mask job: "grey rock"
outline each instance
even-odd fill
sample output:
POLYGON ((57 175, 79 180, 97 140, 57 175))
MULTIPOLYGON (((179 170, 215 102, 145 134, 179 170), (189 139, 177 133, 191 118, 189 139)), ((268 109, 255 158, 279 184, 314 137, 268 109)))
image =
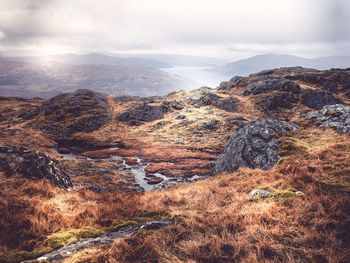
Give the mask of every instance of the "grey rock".
POLYGON ((213 106, 228 112, 234 112, 239 101, 235 98, 231 97, 227 98, 222 97, 215 94, 210 91, 200 89, 197 91, 193 91, 190 98, 186 101, 190 104, 194 106, 200 107, 207 106, 213 106))
POLYGON ((125 122, 128 122, 132 120, 139 121, 143 121, 147 122, 152 121, 159 119, 161 119, 165 113, 169 112, 169 108, 168 106, 164 104, 158 105, 152 105, 145 102, 125 111, 121 113, 117 116, 117 120, 125 122))
POLYGON ((216 129, 218 125, 221 122, 215 119, 214 119, 212 120, 211 120, 203 124, 202 127, 203 129, 212 130, 216 129))
POLYGON ((243 166, 253 168, 269 169, 277 162, 280 157, 278 151, 278 140, 276 136, 297 130, 298 126, 292 123, 270 119, 260 118, 251 122, 240 129, 235 136, 230 137, 225 146, 223 154, 221 154, 216 162, 215 168, 215 172, 218 173, 226 171, 234 171, 243 166))
POLYGON ((243 95, 247 95, 251 94, 255 95, 263 93, 268 93, 272 91, 282 91, 286 92, 299 93, 300 91, 300 86, 292 81, 282 77, 263 76, 256 79, 251 80, 248 85, 245 86, 245 91, 244 89, 243 95))
POLYGON ((183 105, 175 100, 171 102, 170 105, 173 109, 177 110, 181 110, 185 107, 183 105))
POLYGON ((306 90, 302 96, 302 100, 303 104, 310 108, 319 110, 323 107, 327 105, 340 104, 341 102, 342 101, 334 97, 332 93, 328 91, 320 91, 306 90))
POLYGON ((305 119, 315 122, 320 123, 320 127, 329 128, 335 128, 337 131, 345 133, 350 133, 350 106, 346 106, 342 104, 337 104, 333 105, 328 105, 324 106, 321 110, 310 113, 305 115, 305 119))
POLYGON ((268 191, 263 189, 254 189, 250 191, 249 196, 252 197, 269 197, 271 194, 272 193, 268 191))
POLYGON ((28 178, 41 179, 46 179, 50 180, 53 184, 61 188, 68 188, 73 187, 73 184, 65 170, 56 160, 45 154, 37 151, 32 151, 26 148, 22 147, 0 146, 0 169, 10 176, 15 174, 19 174, 24 177, 28 178))
POLYGON ((176 119, 181 119, 182 120, 186 119, 186 116, 181 114, 180 114, 176 116, 176 119))

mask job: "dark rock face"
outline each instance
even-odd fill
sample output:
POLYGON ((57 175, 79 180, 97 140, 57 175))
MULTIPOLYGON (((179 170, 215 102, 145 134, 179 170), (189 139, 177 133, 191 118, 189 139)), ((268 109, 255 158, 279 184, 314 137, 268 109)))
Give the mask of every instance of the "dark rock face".
POLYGON ((195 106, 199 107, 206 106, 210 106, 210 105, 228 112, 232 112, 236 111, 236 107, 239 102, 237 99, 232 97, 226 98, 221 97, 211 92, 203 91, 199 91, 197 95, 196 93, 192 98, 188 99, 188 103, 195 106))
POLYGON ((255 98, 255 99, 257 103, 264 111, 269 113, 270 114, 274 113, 275 112, 279 109, 281 108, 286 109, 291 109, 299 102, 299 98, 298 94, 285 92, 272 92, 268 94, 261 94, 261 96, 257 95, 260 97, 255 98))
POLYGON ((69 188, 74 186, 70 179, 66 172, 60 165, 58 162, 47 155, 36 151, 32 151, 28 149, 22 147, 0 146, 0 169, 4 171, 8 175, 12 175, 17 173, 27 178, 46 179, 50 180, 53 184, 61 188, 69 188))
POLYGON ((342 102, 341 101, 333 96, 333 94, 328 91, 320 91, 306 90, 302 96, 302 100, 303 104, 310 108, 315 109, 322 109, 323 106, 328 105, 339 104, 342 102))
POLYGON ((33 126, 41 128, 50 131, 65 134, 71 134, 75 132, 84 131, 89 132, 100 128, 111 120, 108 108, 108 100, 106 96, 102 94, 88 90, 78 90, 72 93, 65 93, 54 97, 47 101, 34 111, 30 113, 31 117, 40 115, 44 117, 44 121, 39 120, 35 120, 33 126))
POLYGON ((218 173, 226 171, 234 171, 243 166, 253 168, 269 169, 277 162, 280 157, 278 151, 278 140, 276 136, 297 130, 298 126, 292 123, 270 119, 260 118, 251 122, 239 130, 236 135, 231 137, 226 144, 224 148, 224 153, 219 156, 215 166, 215 172, 218 173))
POLYGON ((350 68, 345 69, 334 69, 322 71, 308 70, 310 71, 301 72, 298 74, 293 74, 285 78, 293 80, 298 80, 302 81, 306 83, 315 84, 323 87, 323 89, 333 92, 347 92, 350 88, 350 68))
POLYGON ((230 97, 232 98, 228 98, 218 99, 214 105, 215 106, 218 108, 228 112, 232 112, 236 111, 237 107, 238 101, 237 99, 230 97))
POLYGON ((236 86, 230 81, 224 81, 222 82, 221 82, 218 88, 218 90, 225 90, 227 91, 232 89, 236 86))
POLYGON ((324 106, 321 110, 305 115, 305 118, 308 120, 315 121, 313 122, 321 123, 320 127, 329 128, 335 128, 337 131, 345 133, 350 133, 350 106, 346 106, 341 104, 336 104, 334 105, 328 105, 324 106))
POLYGON ((140 121, 147 122, 156 120, 162 118, 164 114, 170 111, 172 111, 171 110, 168 104, 155 105, 147 104, 149 103, 144 103, 136 106, 122 113, 117 116, 117 120, 125 122, 134 121, 140 121))
POLYGON ((268 76, 264 76, 253 79, 245 88, 245 92, 244 90, 243 95, 247 95, 251 94, 255 95, 263 93, 266 93, 274 91, 281 91, 295 93, 299 93, 300 91, 300 86, 292 81, 282 77, 276 77, 268 76))

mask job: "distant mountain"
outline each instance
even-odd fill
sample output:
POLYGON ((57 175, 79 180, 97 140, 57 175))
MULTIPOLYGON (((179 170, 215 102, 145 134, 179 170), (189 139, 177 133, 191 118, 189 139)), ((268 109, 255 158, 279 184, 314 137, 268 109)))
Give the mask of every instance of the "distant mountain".
POLYGON ((258 55, 247 59, 239 60, 233 63, 230 63, 225 65, 210 69, 207 70, 221 75, 232 77, 230 76, 240 75, 244 76, 267 69, 282 67, 302 66, 308 68, 321 69, 319 70, 334 68, 343 68, 350 67, 350 56, 333 56, 314 58, 312 59, 289 55, 271 54, 266 54, 262 55, 258 55))
POLYGON ((92 64, 99 65, 103 64, 104 65, 130 65, 128 64, 140 65, 148 67, 159 68, 168 68, 173 66, 164 62, 150 58, 145 58, 133 57, 127 58, 111 56, 103 54, 95 53, 91 53, 89 54, 78 55, 76 54, 69 54, 53 56, 38 57, 32 56, 23 57, 19 57, 11 58, 14 60, 27 62, 32 63, 55 62, 59 63, 70 64, 92 64))
POLYGON ((89 89, 100 92, 130 95, 146 96, 163 95, 176 90, 194 88, 198 87, 200 84, 162 71, 157 68, 135 63, 117 63, 113 64, 113 59, 103 56, 97 55, 80 56, 68 55, 69 58, 78 58, 70 62, 65 59, 65 63, 57 62, 57 60, 40 60, 38 59, 34 62, 33 58, 14 58, 0 57, 0 96, 14 96, 28 98, 36 96, 46 98, 56 95, 63 92, 70 92, 79 89, 89 89), (86 61, 94 61, 89 63, 86 61))
POLYGON ((228 61, 224 59, 210 57, 196 56, 187 55, 167 54, 115 54, 111 53, 108 55, 113 56, 127 58, 134 58, 153 59, 168 64, 172 66, 178 66, 199 67, 213 67, 226 64, 228 61))

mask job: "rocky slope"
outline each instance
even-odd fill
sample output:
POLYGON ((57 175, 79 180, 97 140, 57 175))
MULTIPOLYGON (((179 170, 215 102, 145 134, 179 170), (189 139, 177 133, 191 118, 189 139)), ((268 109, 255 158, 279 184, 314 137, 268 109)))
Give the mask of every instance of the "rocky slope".
POLYGON ((36 99, 0 98, 0 173, 2 184, 0 210, 4 216, 0 223, 2 231, 0 261, 15 262, 47 254, 67 259, 58 252, 65 251, 65 245, 75 251, 68 259, 87 262, 107 262, 112 259, 123 262, 148 261, 165 261, 226 262, 232 260, 252 262, 259 261, 285 262, 289 260, 311 262, 332 260, 341 262, 348 259, 348 206, 350 149, 349 140, 349 95, 350 71, 346 69, 319 71, 301 68, 281 68, 261 72, 245 77, 235 77, 214 89, 206 87, 189 92, 181 91, 155 97, 117 96, 82 90, 56 96, 49 100, 36 99), (96 240, 118 230, 120 226, 168 219, 173 223, 160 230, 147 232, 135 231, 132 236, 118 238, 111 246, 81 246, 81 250, 73 243, 84 244, 84 237, 96 240), (10 240, 13 235, 22 236, 18 241, 10 240), (12 228, 13 222, 19 227, 12 228))

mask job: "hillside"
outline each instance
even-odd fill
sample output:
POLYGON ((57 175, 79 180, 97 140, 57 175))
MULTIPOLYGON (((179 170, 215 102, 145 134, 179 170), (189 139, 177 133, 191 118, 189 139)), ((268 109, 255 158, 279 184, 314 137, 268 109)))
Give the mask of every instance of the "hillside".
MULTIPOLYGON (((234 77, 216 89, 206 88, 189 91, 176 91, 163 96, 143 98, 118 94, 106 94, 84 89, 58 95, 47 100, 0 97, 0 233, 0 262, 111 262, 350 262, 349 214, 350 192, 350 69, 318 70, 293 67, 264 71, 245 77, 234 77)), ((91 71, 92 78, 98 78, 100 73, 91 71)))
POLYGON ((288 67, 301 66, 307 68, 312 68, 316 69, 323 70, 334 68, 343 68, 350 67, 350 57, 344 56, 333 56, 313 58, 312 59, 289 55, 275 54, 263 54, 241 60, 211 69, 209 71, 226 76, 230 77, 236 75, 240 75, 244 76, 267 69, 272 69, 282 67, 288 67))

